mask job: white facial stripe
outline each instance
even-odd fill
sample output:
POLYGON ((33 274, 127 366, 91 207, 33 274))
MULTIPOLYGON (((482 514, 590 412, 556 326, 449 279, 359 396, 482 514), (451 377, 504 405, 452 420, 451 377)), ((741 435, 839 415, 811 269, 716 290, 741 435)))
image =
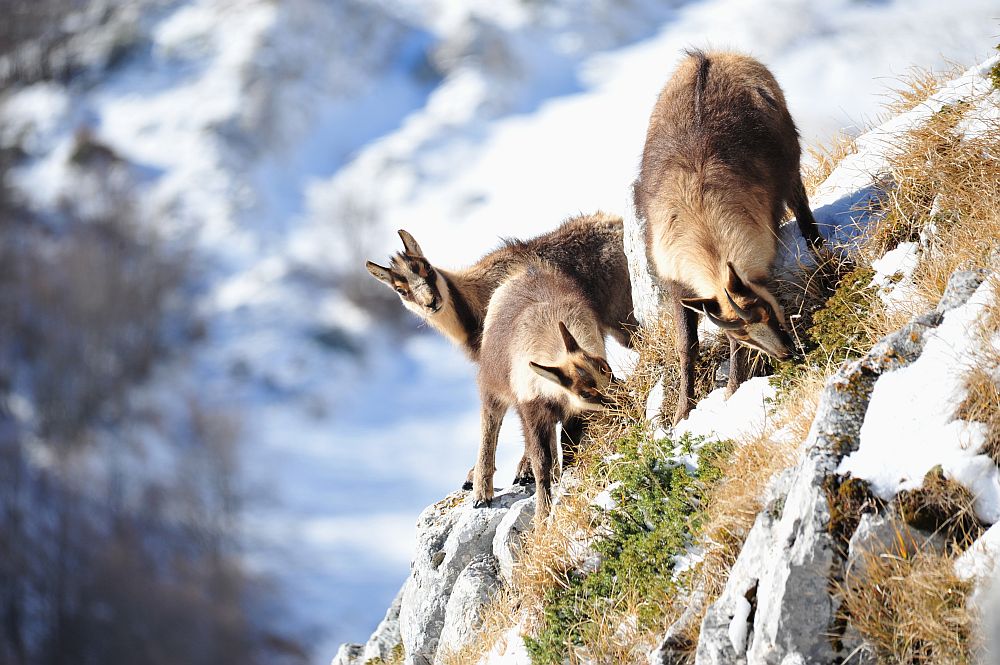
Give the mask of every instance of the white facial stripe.
POLYGON ((750 338, 748 346, 752 346, 758 350, 773 356, 778 356, 788 351, 778 335, 766 324, 759 323, 748 325, 747 331, 750 338))

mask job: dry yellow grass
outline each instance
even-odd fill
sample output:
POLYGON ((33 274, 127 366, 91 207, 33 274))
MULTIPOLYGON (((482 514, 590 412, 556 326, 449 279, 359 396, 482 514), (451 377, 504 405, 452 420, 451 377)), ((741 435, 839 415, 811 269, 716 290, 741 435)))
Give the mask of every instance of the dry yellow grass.
POLYGON ((880 662, 920 665, 975 663, 973 637, 977 626, 977 618, 965 602, 973 584, 956 576, 954 568, 955 554, 936 549, 914 534, 903 524, 897 524, 893 542, 872 544, 873 549, 862 553, 853 569, 848 572, 840 588, 844 609, 852 624, 874 650, 880 662))
POLYGON ((904 240, 921 240, 923 252, 915 277, 919 294, 929 307, 939 299, 950 275, 955 269, 987 266, 1000 238, 1000 122, 995 118, 982 121, 976 136, 967 136, 964 131, 963 120, 971 105, 984 103, 996 105, 996 101, 972 100, 968 103, 948 107, 935 114, 928 122, 901 137, 899 149, 890 156, 891 186, 886 187, 881 198, 880 210, 884 215, 871 231, 863 250, 864 257, 870 261, 904 240))
POLYGON ((857 148, 853 137, 845 133, 839 133, 824 144, 810 147, 806 149, 807 158, 802 177, 807 193, 811 196, 821 184, 825 181, 840 162, 847 156, 856 152, 857 148))
POLYGON ((925 101, 939 89, 946 82, 958 76, 964 68, 956 63, 938 71, 917 67, 911 67, 906 74, 896 80, 896 85, 891 86, 886 94, 886 100, 883 105, 886 115, 896 115, 909 111, 925 101))

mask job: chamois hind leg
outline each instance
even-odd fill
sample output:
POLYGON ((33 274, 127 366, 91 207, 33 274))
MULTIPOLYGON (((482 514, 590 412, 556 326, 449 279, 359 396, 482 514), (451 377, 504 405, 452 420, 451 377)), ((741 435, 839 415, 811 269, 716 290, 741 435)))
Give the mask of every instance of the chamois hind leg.
POLYGON ((749 350, 731 338, 729 338, 730 348, 730 368, 727 386, 725 395, 726 399, 732 396, 742 383, 748 378, 749 368, 749 350))
POLYGON ((798 227, 803 237, 807 240, 814 251, 818 251, 823 246, 824 240, 818 229, 817 224, 810 208, 807 195, 800 174, 796 174, 795 181, 792 186, 792 194, 788 203, 795 216, 798 227))
POLYGON ((474 508, 487 507, 491 504, 494 492, 493 481, 495 471, 495 457, 498 437, 505 409, 500 401, 489 395, 483 393, 481 410, 482 436, 473 477, 473 494, 474 508))
POLYGON ((697 333, 697 314, 681 305, 682 294, 680 286, 672 282, 668 282, 667 286, 669 297, 672 303, 674 320, 677 334, 676 343, 680 366, 680 375, 679 396, 673 423, 675 425, 686 417, 695 404, 694 393, 694 366, 699 354, 699 343, 697 333))
POLYGON ((555 427, 557 420, 557 416, 552 407, 544 402, 536 400, 518 406, 518 413, 521 419, 524 432, 526 451, 530 459, 535 478, 536 496, 536 507, 535 514, 536 524, 550 513, 552 472, 553 463, 552 454, 556 441, 555 427))
POLYGON ((562 468, 566 468, 574 463, 581 445, 583 434, 585 430, 585 422, 580 416, 571 416, 562 422, 561 432, 562 468))
POLYGON ((522 486, 528 486, 534 484, 534 478, 529 457, 525 454, 524 454, 518 464, 514 480, 514 484, 522 486))

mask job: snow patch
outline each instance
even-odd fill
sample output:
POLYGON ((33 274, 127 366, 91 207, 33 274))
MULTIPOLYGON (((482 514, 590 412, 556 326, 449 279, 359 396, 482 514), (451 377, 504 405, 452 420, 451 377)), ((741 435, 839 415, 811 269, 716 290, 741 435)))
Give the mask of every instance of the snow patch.
POLYGON ((716 389, 700 402, 690 414, 674 428, 674 436, 678 438, 685 434, 717 440, 740 440, 761 435, 766 431, 769 423, 769 405, 775 395, 775 388, 771 386, 768 377, 755 377, 743 383, 729 399, 725 398, 726 388, 716 389))
POLYGON ((734 650, 738 654, 744 654, 746 651, 746 645, 748 629, 748 621, 752 608, 750 602, 741 596, 735 600, 734 615, 728 629, 728 636, 734 650))
POLYGON ((877 287, 879 296, 889 314, 912 311, 916 289, 911 277, 918 264, 919 254, 917 242, 904 242, 871 263, 875 273, 871 285, 877 287))
POLYGON ((910 365, 881 375, 875 385, 861 431, 859 448, 841 462, 838 472, 869 481, 874 493, 887 501, 899 492, 920 487, 927 472, 940 464, 946 477, 961 483, 974 494, 976 515, 987 524, 1000 521, 1000 472, 992 460, 979 452, 985 440, 986 424, 964 421, 954 416, 965 395, 965 376, 976 361, 975 351, 982 342, 979 333, 979 319, 985 307, 995 296, 992 280, 985 280, 965 305, 947 312, 941 324, 927 333, 926 344, 920 357, 910 365))
POLYGON ((532 661, 527 651, 521 634, 523 629, 520 623, 506 632, 489 653, 479 660, 480 665, 532 665, 532 661))

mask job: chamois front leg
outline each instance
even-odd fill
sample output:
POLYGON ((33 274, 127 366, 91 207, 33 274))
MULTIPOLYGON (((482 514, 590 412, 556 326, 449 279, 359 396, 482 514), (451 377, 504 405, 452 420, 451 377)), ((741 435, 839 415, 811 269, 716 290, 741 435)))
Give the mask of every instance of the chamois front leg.
POLYGON ((583 434, 585 430, 585 421, 579 416, 571 416, 562 422, 561 435, 562 457, 562 468, 567 468, 575 462, 581 443, 583 434))
POLYGON ((552 406, 538 400, 518 406, 518 410, 524 432, 526 452, 531 461, 533 473, 535 477, 536 497, 535 519, 537 524, 549 514, 551 505, 551 490, 553 461, 552 454, 556 444, 556 427, 557 417, 552 406))
POLYGON ((672 282, 667 285, 673 308, 673 313, 677 335, 676 343, 680 369, 680 380, 678 401, 673 422, 674 426, 685 418, 695 405, 694 392, 694 367, 699 355, 699 343, 697 333, 697 314, 683 306, 681 302, 682 295, 680 286, 672 282))
POLYGON ((728 381, 725 395, 726 399, 732 396, 742 383, 746 381, 749 371, 749 350, 730 337, 729 339, 730 347, 730 367, 728 381))
POLYGON ((495 457, 498 437, 505 409, 499 401, 489 395, 483 394, 482 399, 481 418, 482 436, 473 477, 473 494, 474 508, 487 507, 491 504, 494 493, 493 480, 495 472, 495 457))

